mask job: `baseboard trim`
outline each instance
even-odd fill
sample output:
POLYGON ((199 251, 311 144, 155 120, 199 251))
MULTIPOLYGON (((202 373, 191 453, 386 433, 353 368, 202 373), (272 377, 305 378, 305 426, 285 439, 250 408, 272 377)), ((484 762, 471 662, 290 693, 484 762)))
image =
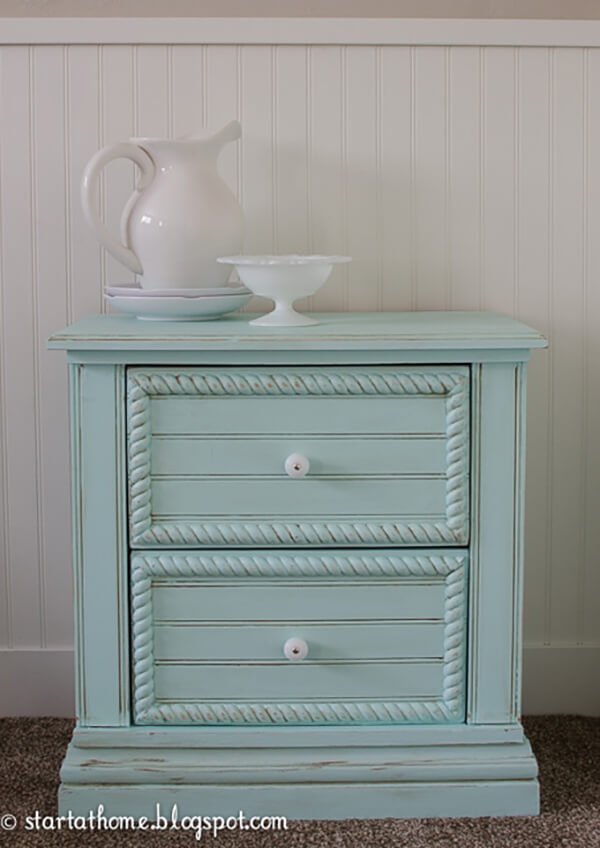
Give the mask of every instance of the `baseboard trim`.
POLYGON ((0 650, 0 716, 20 716, 37 717, 42 716, 65 717, 73 717, 75 713, 74 684, 74 651, 68 649, 8 649, 0 650))
MULTIPOLYGON (((523 663, 523 715, 552 714, 576 714, 600 716, 600 645, 530 645, 525 645, 523 663)), ((6 649, 0 651, 0 716, 43 716, 74 717, 74 658, 72 649, 50 649, 42 650, 6 649)))
POLYGON ((600 716, 600 645, 533 645, 529 644, 524 647, 523 666, 523 714, 528 715, 553 714, 579 714, 593 716, 600 716))

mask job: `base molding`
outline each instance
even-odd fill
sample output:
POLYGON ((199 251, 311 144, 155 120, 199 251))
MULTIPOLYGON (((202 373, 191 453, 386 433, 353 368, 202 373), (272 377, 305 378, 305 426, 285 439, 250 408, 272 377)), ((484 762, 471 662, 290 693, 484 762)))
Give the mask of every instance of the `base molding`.
POLYGON ((441 746, 432 745, 384 747, 256 748, 104 748, 84 748, 70 744, 61 772, 59 806, 60 814, 87 815, 102 803, 106 816, 128 815, 156 820, 156 804, 167 818, 176 803, 179 816, 216 815, 227 817, 243 811, 246 816, 280 815, 292 819, 333 819, 389 817, 470 817, 537 814, 540 810, 537 765, 528 741, 518 743, 488 744, 478 742, 441 746))
POLYGON ((59 791, 59 815, 89 815, 89 811, 96 811, 101 798, 105 816, 146 816, 151 822, 156 820, 156 804, 160 805, 160 812, 169 818, 176 803, 178 817, 204 815, 229 817, 243 811, 245 816, 284 816, 290 820, 341 820, 351 818, 448 818, 537 815, 539 811, 539 787, 536 780, 525 781, 379 784, 337 784, 315 785, 282 784, 275 786, 230 786, 208 785, 179 787, 153 786, 151 793, 145 784, 122 787, 75 787, 63 784, 59 791))

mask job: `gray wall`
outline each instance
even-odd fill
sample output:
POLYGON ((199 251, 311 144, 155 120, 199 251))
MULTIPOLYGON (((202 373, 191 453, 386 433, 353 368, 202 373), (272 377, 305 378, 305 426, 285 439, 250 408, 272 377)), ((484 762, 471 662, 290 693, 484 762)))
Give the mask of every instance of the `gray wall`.
POLYGON ((358 17, 477 18, 600 19, 600 4, 595 0, 451 0, 386 0, 272 0, 199 0, 0 0, 0 17, 86 17, 90 16, 141 17, 239 17, 358 17))

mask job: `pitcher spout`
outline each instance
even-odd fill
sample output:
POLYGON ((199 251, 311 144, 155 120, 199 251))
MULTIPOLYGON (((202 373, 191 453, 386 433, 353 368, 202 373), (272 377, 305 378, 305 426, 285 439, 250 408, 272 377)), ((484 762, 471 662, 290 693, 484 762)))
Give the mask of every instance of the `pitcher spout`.
POLYGON ((217 144, 221 148, 227 143, 240 139, 242 134, 242 130, 240 122, 234 119, 213 136, 211 142, 217 144))
POLYGON ((145 137, 131 138, 130 142, 140 147, 149 154, 160 171, 169 170, 179 164, 197 162, 203 163, 214 166, 221 151, 226 144, 241 138, 241 126, 238 120, 232 120, 218 132, 213 134, 198 132, 172 139, 168 138, 145 137))
POLYGON ((217 132, 211 136, 207 137, 192 134, 186 138, 192 141, 198 141, 205 149, 210 148, 218 155, 222 149, 227 143, 238 140, 241 136, 242 132, 240 121, 234 119, 217 132))

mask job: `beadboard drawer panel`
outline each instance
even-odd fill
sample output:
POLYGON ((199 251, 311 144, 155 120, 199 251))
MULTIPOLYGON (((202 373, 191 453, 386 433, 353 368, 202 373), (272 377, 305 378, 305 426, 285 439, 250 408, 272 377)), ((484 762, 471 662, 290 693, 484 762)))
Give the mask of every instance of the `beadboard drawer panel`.
POLYGON ((289 662, 218 664, 157 664, 154 674, 156 699, 159 703, 220 700, 235 701, 241 697, 259 701, 272 701, 314 699, 369 699, 376 692, 378 698, 395 699, 401 697, 434 699, 441 692, 443 680, 441 661, 416 661, 313 662, 307 659, 293 664, 289 662))
POLYGON ((241 436, 220 437, 183 435, 179 436, 154 435, 151 444, 151 465, 154 478, 191 475, 214 475, 218 477, 249 475, 258 476, 281 475, 284 458, 296 452, 310 457, 310 475, 345 476, 350 466, 354 474, 367 475, 390 475, 423 474, 445 476, 447 463, 445 433, 416 436, 386 434, 368 437, 331 437, 297 436, 293 438, 274 434, 267 437, 253 437, 251 441, 241 436))
POLYGON ((435 397, 414 395, 411 401, 391 409, 389 401, 399 399, 393 395, 381 397, 376 395, 369 396, 369 403, 360 402, 365 399, 355 395, 315 396, 311 395, 250 397, 212 396, 176 396, 156 395, 152 411, 154 433, 168 435, 200 432, 217 436, 222 435, 307 434, 388 434, 392 431, 401 434, 439 434, 445 431, 445 411, 443 403, 435 403, 435 397), (389 420, 390 414, 394 416, 394 423, 389 420))
POLYGON ((396 722, 464 722, 465 620, 467 555, 450 549, 413 555, 367 550, 274 553, 269 550, 166 554, 155 552, 133 554, 131 571, 134 704, 136 723, 222 724, 396 722), (291 636, 305 640, 309 647, 306 659, 293 663, 284 658, 283 645, 291 636))
POLYGON ((265 620, 307 620, 386 619, 390 618, 415 619, 438 619, 443 612, 444 592, 443 578, 430 578, 422 584, 413 578, 391 582, 385 581, 369 584, 320 578, 318 582, 289 580, 273 582, 264 579, 240 582, 229 579, 222 583, 201 583, 179 580, 175 582, 156 583, 154 590, 154 615, 157 620, 193 620, 230 621, 241 616, 246 621, 265 620), (243 612, 233 616, 232 611, 243 596, 243 612))
POLYGON ((311 477, 304 480, 294 480, 282 474, 278 479, 247 478, 237 479, 194 480, 186 479, 153 481, 153 507, 160 522, 176 523, 186 518, 192 522, 199 515, 210 521, 222 521, 224 516, 234 515, 236 521, 245 521, 260 512, 264 513, 263 522, 270 516, 276 516, 276 521, 292 518, 315 520, 320 516, 326 516, 335 505, 336 514, 344 517, 357 515, 359 504, 363 504, 362 517, 366 521, 382 516, 392 504, 407 519, 414 520, 428 514, 432 520, 443 520, 446 497, 444 479, 418 479, 414 480, 340 477, 334 479, 311 477))
POLYGON ((382 659, 415 658, 425 656, 442 659, 444 621, 412 621, 331 623, 323 624, 305 620, 294 622, 293 626, 283 622, 255 623, 227 621, 219 624, 170 622, 159 623, 155 616, 154 639, 154 655, 156 662, 166 661, 193 660, 201 657, 207 660, 254 661, 272 659, 274 645, 282 646, 292 636, 301 638, 311 645, 310 655, 312 660, 355 659, 366 659, 377 657, 382 659))
POLYGON ((277 368, 221 370, 199 368, 151 370, 128 368, 128 444, 130 535, 134 547, 167 546, 180 547, 272 545, 338 546, 362 544, 385 545, 463 545, 468 542, 469 368, 454 365, 445 371, 431 367, 358 369, 277 368), (291 479, 284 470, 285 459, 294 452, 308 457, 311 469, 303 479, 291 479))

